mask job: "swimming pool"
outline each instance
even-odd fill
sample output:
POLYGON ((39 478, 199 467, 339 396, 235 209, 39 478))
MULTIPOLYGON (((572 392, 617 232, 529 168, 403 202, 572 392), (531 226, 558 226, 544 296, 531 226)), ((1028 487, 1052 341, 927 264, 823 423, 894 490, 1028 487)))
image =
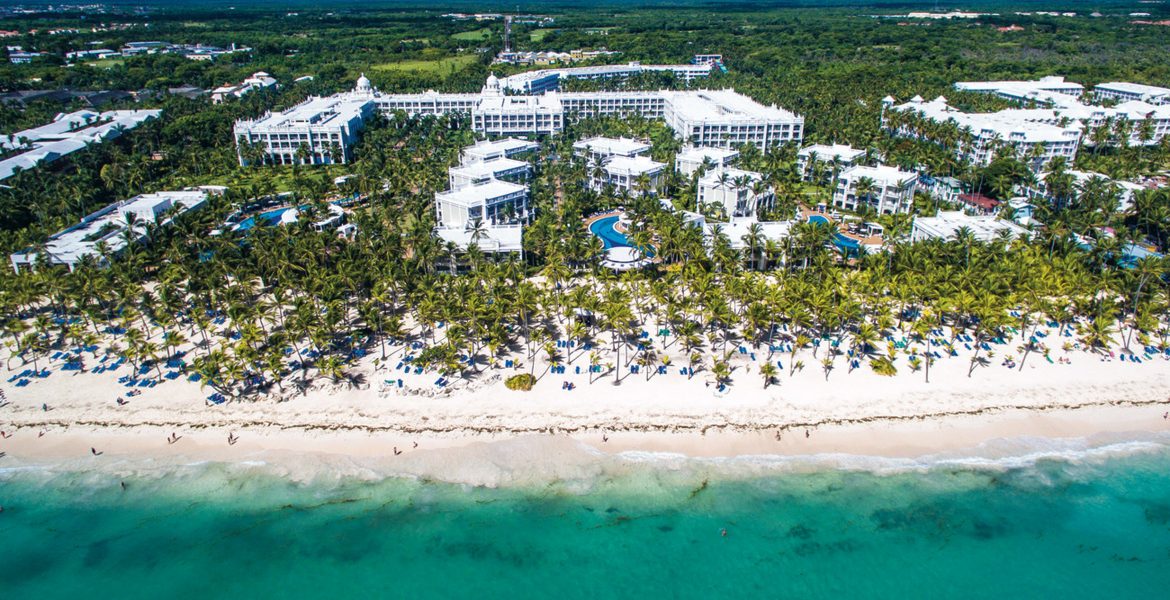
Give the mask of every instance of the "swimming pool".
MULTIPOLYGON (((834 243, 838 248, 842 250, 846 257, 856 254, 859 250, 861 245, 859 241, 844 235, 839 231, 835 231, 834 236, 834 243)), ((819 215, 810 215, 807 222, 817 224, 832 225, 832 222, 826 217, 819 215)))
POLYGON ((614 247, 630 247, 627 236, 615 230, 614 225, 619 221, 619 216, 615 215, 602 218, 595 221, 589 226, 590 232, 602 240, 604 248, 607 250, 614 247))
POLYGON ((285 213, 291 210, 296 210, 296 207, 282 207, 251 216, 239 223, 234 229, 237 231, 246 231, 257 225, 257 219, 262 220, 265 225, 277 225, 281 223, 282 217, 285 213))

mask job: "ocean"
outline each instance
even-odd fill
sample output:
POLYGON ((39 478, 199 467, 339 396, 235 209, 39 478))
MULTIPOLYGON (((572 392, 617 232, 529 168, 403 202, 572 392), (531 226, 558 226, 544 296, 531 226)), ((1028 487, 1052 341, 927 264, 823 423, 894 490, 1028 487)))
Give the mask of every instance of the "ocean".
POLYGON ((2 467, 0 480, 0 598, 340 598, 691 598, 751 597, 762 598, 1165 598, 1170 588, 1170 442, 1164 438, 1093 445, 1066 441, 1038 453, 1034 440, 989 454, 911 460, 845 457, 695 459, 636 453, 595 458, 598 465, 561 476, 491 488, 440 482, 428 477, 328 471, 296 477, 265 463, 195 463, 147 468, 82 469, 76 465, 2 467))

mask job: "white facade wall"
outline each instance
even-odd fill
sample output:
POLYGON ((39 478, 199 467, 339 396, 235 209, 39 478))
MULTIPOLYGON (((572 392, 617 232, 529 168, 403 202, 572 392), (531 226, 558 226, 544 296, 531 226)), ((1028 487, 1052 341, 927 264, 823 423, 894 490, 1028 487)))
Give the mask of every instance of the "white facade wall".
POLYGON ((856 211, 866 204, 881 214, 910 213, 917 182, 917 174, 885 166, 873 167, 857 166, 842 171, 838 176, 833 195, 833 205, 839 208, 856 211), (858 195, 858 184, 864 177, 872 181, 872 191, 867 196, 858 195))

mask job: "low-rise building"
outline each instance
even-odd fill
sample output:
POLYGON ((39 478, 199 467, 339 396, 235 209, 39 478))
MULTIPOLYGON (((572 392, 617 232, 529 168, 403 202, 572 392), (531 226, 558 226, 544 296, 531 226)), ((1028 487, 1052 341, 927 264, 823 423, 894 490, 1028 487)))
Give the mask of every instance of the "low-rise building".
POLYGON ((84 110, 59 115, 51 122, 42 126, 0 136, 0 150, 11 155, 0 162, 0 180, 6 179, 20 172, 34 169, 95 144, 119 137, 125 132, 159 116, 162 110, 121 110, 102 112, 84 110))
POLYGON ((686 147, 675 158, 675 171, 689 177, 701 168, 705 168, 707 171, 729 167, 739 158, 739 152, 733 149, 709 147, 686 147))
POLYGON ((579 141, 573 144, 574 154, 585 159, 592 164, 600 164, 614 157, 625 157, 644 156, 649 154, 651 150, 651 144, 647 141, 630 138, 612 138, 599 136, 579 141))
POLYGON ((448 229, 465 229, 478 223, 490 225, 501 224, 511 224, 528 219, 528 188, 523 185, 492 179, 478 185, 473 185, 436 194, 435 202, 436 218, 441 227, 448 229))
POLYGON ((524 183, 528 178, 530 167, 528 163, 508 158, 498 158, 490 161, 473 162, 455 167, 449 168, 449 181, 450 189, 457 190, 466 187, 486 184, 491 178, 515 183, 524 183))
POLYGON ((660 184, 660 178, 666 167, 664 163, 657 162, 646 156, 626 156, 618 155, 610 158, 594 172, 590 174, 593 189, 600 190, 610 186, 617 192, 626 192, 636 194, 651 194, 656 192, 660 184))
POLYGON ((1001 204, 999 200, 986 196, 977 192, 972 192, 958 195, 957 198, 958 203, 964 207, 964 211, 970 214, 983 215, 992 215, 997 213, 1001 204))
POLYGON ((754 216, 760 208, 770 206, 774 200, 774 191, 763 183, 763 177, 760 173, 735 169, 719 169, 707 173, 697 181, 697 200, 699 209, 706 205, 713 204, 719 205, 728 217, 743 217, 754 216))
POLYGON ((498 140, 482 141, 463 149, 461 153, 461 160, 463 164, 493 160, 501 158, 515 158, 539 150, 539 144, 530 141, 511 138, 504 138, 498 140))
POLYGON ((77 224, 53 235, 43 244, 11 255, 11 260, 14 270, 33 269, 39 264, 66 265, 72 272, 82 260, 91 257, 99 265, 123 251, 128 245, 146 239, 146 225, 167 226, 175 216, 201 207, 207 199, 207 191, 196 190, 161 192, 142 195, 110 205, 85 217, 77 224))
POLYGON ((255 73, 238 84, 231 84, 219 87, 213 90, 211 94, 212 102, 218 104, 230 98, 239 98, 255 90, 275 89, 279 89, 279 84, 276 79, 272 77, 267 73, 262 71, 255 73))
POLYGON ((1099 84, 1094 87, 1093 94, 1097 100, 1116 100, 1120 102, 1131 101, 1138 101, 1157 106, 1170 104, 1170 88, 1125 82, 1109 82, 1099 84))
POLYGON ((814 144, 801 149, 797 154, 797 166, 804 180, 826 182, 831 181, 840 170, 857 165, 864 159, 865 151, 845 145, 831 144, 833 145, 814 144), (819 168, 821 172, 816 176, 819 168))
POLYGON ((1058 197, 1057 193, 1049 189, 1050 173, 1044 172, 1037 176, 1034 184, 1023 189, 1023 193, 1032 200, 1042 200, 1059 205, 1080 200, 1085 193, 1090 193, 1095 195, 1108 194, 1115 198, 1117 211, 1124 212, 1132 206, 1134 194, 1145 189, 1142 185, 1128 181, 1116 181, 1103 174, 1092 172, 1069 169, 1062 172, 1067 178, 1067 197, 1058 197))
POLYGON ((1064 94, 1075 98, 1081 96, 1084 91, 1084 86, 1075 82, 1065 81, 1064 76, 1045 76, 1037 80, 1027 81, 1016 80, 1010 81, 958 82, 953 85, 957 90, 988 93, 993 93, 1009 99, 1022 100, 1028 99, 1031 94, 1038 92, 1047 92, 1064 94))
POLYGON ((833 205, 839 208, 856 211, 868 208, 880 214, 910 213, 917 182, 917 174, 882 165, 876 166, 867 166, 859 165, 844 170, 838 175, 833 194, 833 205))
POLYGON ((1001 237, 1013 238, 1030 235, 1028 230, 1015 223, 988 215, 969 215, 961 211, 940 211, 936 216, 930 217, 915 216, 910 237, 913 243, 932 239, 952 240, 961 232, 969 233, 976 241, 989 242, 1001 237))
POLYGON ((453 228, 439 227, 435 228, 435 235, 445 244, 452 244, 460 250, 466 250, 474 244, 480 251, 487 253, 523 253, 523 228, 520 224, 502 225, 481 225, 473 227, 453 228))
POLYGON ((920 176, 919 179, 918 189, 924 191, 935 200, 951 204, 957 203, 961 194, 965 193, 966 186, 958 179, 954 177, 930 177, 920 176))

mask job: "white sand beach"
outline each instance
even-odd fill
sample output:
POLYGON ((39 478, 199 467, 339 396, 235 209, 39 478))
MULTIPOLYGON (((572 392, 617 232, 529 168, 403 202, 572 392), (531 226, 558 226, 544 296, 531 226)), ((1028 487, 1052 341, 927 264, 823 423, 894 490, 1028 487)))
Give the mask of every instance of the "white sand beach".
MULTIPOLYGON (((23 388, 4 387, 8 399, 0 411, 1 448, 8 461, 86 459, 94 447, 106 456, 173 456, 211 460, 240 460, 261 455, 305 452, 393 459, 421 449, 432 450, 535 435, 573 438, 607 453, 634 451, 671 452, 694 456, 845 454, 906 457, 974 447, 991 440, 1032 436, 1059 438, 1170 430, 1170 359, 1154 355, 1138 363, 1074 350, 1051 353, 1069 364, 1034 353, 1022 369, 1005 367, 997 355, 968 378, 969 356, 940 358, 931 369, 931 382, 906 368, 893 378, 877 375, 865 364, 849 373, 844 361, 827 378, 819 366, 782 374, 765 390, 757 371, 768 352, 748 349, 734 358, 734 384, 720 395, 700 372, 690 379, 673 366, 663 374, 626 374, 616 386, 613 374, 596 376, 590 384, 585 353, 575 353, 562 374, 545 373, 531 392, 507 390, 498 374, 437 388, 434 373, 416 374, 374 366, 371 355, 356 368, 372 385, 312 387, 308 393, 211 405, 204 399, 211 391, 181 377, 129 397, 117 373, 58 371, 23 388), (229 432, 240 438, 233 446, 226 443, 229 432), (165 439, 173 434, 181 437, 172 444, 165 439)), ((789 353, 776 353, 771 360, 790 361, 789 353)))

